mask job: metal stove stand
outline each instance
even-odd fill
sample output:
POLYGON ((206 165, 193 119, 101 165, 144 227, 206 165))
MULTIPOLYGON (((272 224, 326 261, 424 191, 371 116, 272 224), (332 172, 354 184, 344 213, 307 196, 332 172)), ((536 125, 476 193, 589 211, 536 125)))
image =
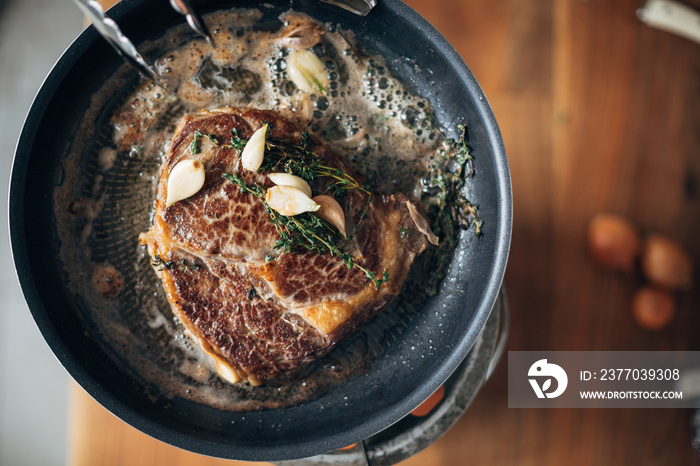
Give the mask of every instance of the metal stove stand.
POLYGON ((436 407, 426 415, 421 417, 409 415, 393 425, 350 448, 302 459, 277 462, 277 466, 386 466, 393 465, 416 454, 431 444, 452 427, 466 410, 481 387, 493 372, 504 351, 509 329, 509 310, 505 290, 502 288, 492 311, 481 333, 462 363, 444 384, 445 395, 436 407))

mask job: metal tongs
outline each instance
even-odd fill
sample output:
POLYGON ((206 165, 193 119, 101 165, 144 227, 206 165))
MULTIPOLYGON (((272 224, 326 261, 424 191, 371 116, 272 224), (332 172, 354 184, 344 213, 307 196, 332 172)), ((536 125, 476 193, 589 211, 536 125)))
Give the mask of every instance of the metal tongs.
MULTIPOLYGON (((143 74, 161 87, 165 88, 153 66, 149 65, 139 53, 134 45, 121 31, 117 23, 105 15, 102 5, 96 0, 74 0, 92 22, 97 30, 115 49, 122 57, 132 64, 143 74)), ((170 0, 170 4, 174 10, 185 16, 188 24, 194 31, 205 39, 210 45, 215 46, 214 40, 202 18, 193 7, 190 0, 170 0)), ((362 16, 366 15, 376 4, 376 0, 321 0, 327 3, 335 5, 362 16)))
MULTIPOLYGON (((97 30, 120 55, 139 70, 143 74, 161 87, 165 87, 161 81, 153 66, 149 65, 139 53, 131 40, 124 35, 115 21, 105 15, 102 5, 96 0, 75 0, 76 3, 91 21, 97 30)), ((188 24, 193 30, 206 39, 209 44, 214 46, 213 39, 200 15, 194 10, 189 0, 170 0, 171 6, 179 13, 185 15, 188 24)))
POLYGON ((214 42, 213 39, 200 15, 195 11, 191 4, 190 0, 170 0, 170 3, 173 9, 186 17, 187 22, 190 27, 201 36, 205 38, 210 45, 214 46, 214 42))
POLYGON ((148 64, 138 52, 134 45, 121 31, 118 25, 112 19, 105 16, 102 6, 97 0, 74 0, 84 13, 92 22, 94 26, 103 38, 125 59, 132 64, 142 73, 160 86, 158 76, 153 67, 148 64))

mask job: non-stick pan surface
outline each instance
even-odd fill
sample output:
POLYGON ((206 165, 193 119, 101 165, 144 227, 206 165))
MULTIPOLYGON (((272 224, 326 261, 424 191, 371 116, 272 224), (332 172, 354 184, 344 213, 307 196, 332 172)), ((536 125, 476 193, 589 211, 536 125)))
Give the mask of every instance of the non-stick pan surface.
MULTIPOLYGON (((395 76, 431 101, 440 124, 449 129, 464 121, 469 127, 469 143, 475 156, 477 174, 468 184, 469 198, 477 203, 485 223, 482 237, 476 239, 471 231, 463 233, 448 275, 443 281, 440 293, 393 331, 385 352, 373 362, 365 375, 353 379, 315 401, 290 408, 239 413, 220 410, 180 398, 172 399, 158 394, 157 387, 148 387, 119 356, 119 348, 108 348, 80 316, 85 303, 66 288, 67 273, 59 258, 60 241, 56 227, 53 191, 64 179, 60 162, 75 137, 79 121, 90 104, 90 98, 122 62, 92 28, 88 28, 63 55, 40 89, 20 135, 11 179, 10 222, 13 253, 19 279, 31 312, 48 344, 68 371, 97 401, 131 425, 159 439, 201 454, 244 460, 279 460, 315 455, 360 441, 401 419, 440 386, 464 358, 480 332, 497 298, 507 260, 511 225, 511 192, 506 156, 494 116, 476 80, 457 53, 432 26, 399 0, 384 0, 366 17, 359 17, 338 8, 312 0, 279 3, 269 14, 276 14, 290 7, 354 32, 359 46, 383 55, 395 76)), ((183 21, 164 1, 124 0, 109 13, 135 43, 161 35, 168 27, 183 21)), ((196 4, 201 12, 230 7, 259 7, 260 3, 249 0, 204 0, 196 4)))

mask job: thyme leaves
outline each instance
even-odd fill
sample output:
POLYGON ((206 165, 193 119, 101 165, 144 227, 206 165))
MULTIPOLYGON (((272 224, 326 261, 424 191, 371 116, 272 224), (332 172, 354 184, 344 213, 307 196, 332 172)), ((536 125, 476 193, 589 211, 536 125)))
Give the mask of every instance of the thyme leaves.
POLYGON ((238 133, 237 129, 233 128, 231 131, 231 136, 229 144, 222 144, 217 136, 213 134, 206 134, 196 130, 194 132, 193 138, 190 144, 190 153, 194 155, 201 153, 200 145, 200 141, 203 137, 209 140, 214 144, 226 148, 231 148, 241 150, 247 144, 247 140, 241 138, 238 133))
POLYGON ((368 202, 371 197, 371 192, 368 186, 361 185, 351 176, 339 169, 330 167, 323 165, 318 165, 316 169, 317 175, 332 178, 334 181, 330 183, 326 189, 326 192, 330 192, 334 194, 340 194, 344 191, 354 189, 364 193, 368 196, 368 202))
MULTIPOLYGON (((340 169, 322 164, 320 156, 309 149, 311 135, 303 130, 298 143, 289 143, 276 138, 268 137, 265 142, 265 159, 259 170, 274 172, 286 172, 300 177, 308 182, 322 177, 326 177, 332 180, 325 189, 324 193, 330 193, 334 195, 339 195, 348 190, 355 189, 371 197, 371 189, 369 185, 360 183, 353 177, 340 169)), ((226 148, 241 150, 245 147, 248 141, 240 137, 237 129, 233 127, 229 144, 222 145, 214 134, 203 134, 196 130, 190 148, 193 154, 199 153, 199 141, 203 136, 216 144, 226 148)))
POLYGON ((166 261, 162 259, 159 255, 152 256, 151 262, 152 266, 156 268, 159 271, 176 269, 180 269, 184 271, 193 270, 199 270, 200 266, 196 263, 188 263, 184 258, 179 261, 166 261))
POLYGON ((360 183, 349 174, 340 169, 322 164, 320 156, 309 149, 310 134, 305 131, 301 133, 299 143, 290 144, 275 138, 268 138, 266 142, 265 159, 261 169, 273 172, 283 171, 300 177, 309 182, 322 177, 330 178, 332 180, 323 192, 335 195, 342 194, 345 190, 355 189, 371 197, 371 190, 369 186, 360 183))
POLYGON ((439 223, 444 223, 444 220, 456 221, 461 228, 468 229, 473 226, 477 237, 482 234, 483 220, 478 215, 478 205, 471 203, 462 193, 465 181, 475 175, 474 160, 470 149, 466 142, 467 136, 467 129, 465 125, 459 125, 458 128, 461 132, 459 141, 447 140, 446 145, 452 153, 447 159, 447 165, 434 168, 429 176, 427 184, 429 188, 435 188, 439 191, 434 197, 434 202, 439 208, 440 213, 435 220, 439 223))
POLYGON ((364 273, 377 289, 390 278, 385 271, 381 276, 363 266, 350 254, 345 251, 343 246, 347 242, 334 227, 314 213, 307 212, 294 216, 285 216, 278 213, 269 207, 265 201, 265 193, 262 187, 255 185, 249 185, 237 174, 224 173, 222 176, 239 187, 243 193, 253 195, 263 202, 267 212, 280 237, 274 247, 278 251, 295 254, 307 250, 323 254, 327 253, 340 258, 350 270, 355 266, 364 273))
POLYGON ((195 130, 193 138, 190 144, 190 152, 195 155, 201 152, 199 142, 202 137, 206 138, 216 145, 220 145, 218 139, 215 135, 211 134, 205 134, 195 130))
POLYGON ((478 205, 471 202, 464 193, 465 183, 476 174, 472 152, 467 143, 467 126, 459 124, 459 140, 448 139, 443 142, 444 148, 438 151, 439 156, 429 169, 428 176, 423 180, 424 191, 427 195, 424 199, 433 232, 441 239, 438 249, 424 258, 423 269, 431 271, 431 279, 424 289, 429 296, 437 294, 439 283, 446 274, 452 254, 459 240, 459 231, 472 229, 477 238, 483 234, 483 219, 479 216, 478 205))
POLYGON ((259 199, 264 200, 265 193, 262 187, 255 185, 247 185, 240 175, 235 173, 231 174, 225 173, 222 176, 238 186, 243 194, 252 194, 259 199))
POLYGON ((245 146, 247 144, 247 140, 244 139, 239 136, 237 128, 234 127, 231 131, 230 145, 225 145, 224 147, 237 149, 242 150, 245 146))

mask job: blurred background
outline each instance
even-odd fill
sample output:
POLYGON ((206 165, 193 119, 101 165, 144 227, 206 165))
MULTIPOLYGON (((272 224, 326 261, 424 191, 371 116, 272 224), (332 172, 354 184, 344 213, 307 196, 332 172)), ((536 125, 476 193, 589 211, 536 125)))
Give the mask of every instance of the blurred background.
POLYGON ((0 268, 0 313, 3 323, 0 327, 0 465, 62 465, 66 463, 69 376, 55 358, 39 333, 27 308, 16 278, 9 245, 7 221, 7 194, 14 150, 24 119, 35 94, 54 63, 63 51, 82 30, 84 21, 80 11, 69 0, 0 0, 0 181, 2 201, 0 207, 3 226, 0 230, 0 268))
MULTIPOLYGON (((700 192, 700 44, 644 25, 634 15, 643 2, 628 0, 406 0, 447 38, 474 72, 492 106, 502 132, 511 168, 515 211, 512 247, 505 279, 513 318, 509 350, 700 350, 700 296, 697 286, 674 294, 676 312, 662 330, 647 331, 636 322, 631 310, 632 297, 645 281, 639 271, 628 274, 605 271, 593 264, 586 248, 587 225, 596 214, 607 211, 627 218, 642 234, 661 233, 683 245, 696 265, 700 262, 700 192)), ((142 435, 103 410, 78 388, 51 354, 30 317, 12 268, 7 228, 0 228, 0 292, 4 325, 0 329, 0 465, 223 465, 232 463, 183 452, 142 435)), ((700 464, 692 448, 691 411, 667 409, 508 410, 506 365, 503 361, 459 422, 437 442, 402 465, 520 464, 529 465, 591 464, 700 464)), ((70 0, 0 0, 0 179, 7 187, 14 146, 32 98, 56 59, 83 28, 84 18, 70 0)), ((682 2, 700 11, 700 0, 687 0, 682 2)), ((1 202, 0 213, 7 219, 7 202, 1 202)))

